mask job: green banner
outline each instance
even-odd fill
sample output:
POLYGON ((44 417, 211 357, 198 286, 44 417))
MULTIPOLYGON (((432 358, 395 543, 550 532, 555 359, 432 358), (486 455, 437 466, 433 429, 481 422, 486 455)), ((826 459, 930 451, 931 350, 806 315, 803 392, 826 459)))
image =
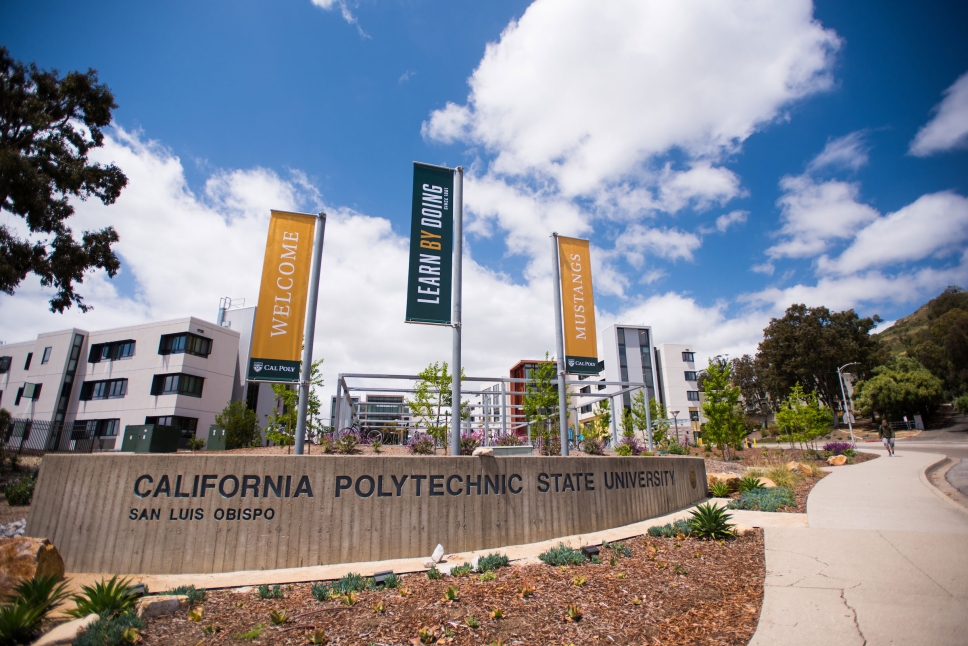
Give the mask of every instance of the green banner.
POLYGON ((595 375, 599 374, 600 370, 598 363, 598 359, 594 357, 586 357, 566 356, 566 374, 576 374, 595 375))
POLYGON ((298 382, 300 370, 300 361, 270 359, 250 358, 249 363, 247 380, 252 381, 281 382, 298 382))
POLYGON ((454 170, 415 162, 414 168, 411 235, 406 322, 438 324, 451 324, 451 309, 453 241, 453 190, 454 170))

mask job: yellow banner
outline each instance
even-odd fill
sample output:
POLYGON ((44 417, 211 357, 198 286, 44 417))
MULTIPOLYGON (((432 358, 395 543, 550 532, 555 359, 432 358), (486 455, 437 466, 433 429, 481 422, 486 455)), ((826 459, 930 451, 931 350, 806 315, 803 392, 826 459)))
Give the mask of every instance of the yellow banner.
POLYGON ((316 216, 278 211, 272 211, 269 226, 258 304, 253 331, 249 378, 272 380, 297 380, 304 330, 316 216), (290 364, 296 362, 295 376, 292 370, 273 370, 271 366, 290 364), (257 369, 253 369, 253 362, 258 363, 257 369), (285 374, 272 374, 280 371, 285 374))
POLYGON ((589 245, 589 241, 558 236, 558 243, 561 283, 566 372, 582 374, 597 374, 597 340, 589 245))

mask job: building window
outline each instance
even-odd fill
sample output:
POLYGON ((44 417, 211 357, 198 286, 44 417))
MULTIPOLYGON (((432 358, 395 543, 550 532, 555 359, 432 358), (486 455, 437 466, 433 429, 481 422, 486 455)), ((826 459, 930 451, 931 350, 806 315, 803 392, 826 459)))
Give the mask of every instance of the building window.
POLYGON ((12 361, 12 357, 8 356, 2 356, 0 359, 0 374, 9 372, 10 366, 12 361))
POLYGON ((27 354, 24 367, 24 371, 29 370, 31 363, 33 354, 32 352, 27 354))
POLYGON ((179 429, 183 437, 191 437, 195 435, 197 428, 198 419, 188 417, 173 415, 168 416, 150 416, 145 418, 145 424, 169 426, 179 429))
POLYGON ((695 360, 694 356, 695 352, 682 352, 682 360, 685 362, 694 362, 695 360))
POLYGON ((46 364, 49 362, 51 354, 52 348, 49 346, 44 348, 41 363, 46 364))
POLYGON ((81 387, 79 399, 83 401, 117 398, 123 398, 126 394, 128 378, 122 379, 104 380, 98 381, 84 382, 81 387))
POLYGON ((598 391, 604 390, 606 387, 606 385, 598 385, 597 388, 598 391))
POLYGON ((93 344, 90 349, 89 358, 89 363, 97 363, 103 361, 111 361, 130 357, 134 355, 135 345, 135 340, 124 340, 107 343, 93 344))
POLYGON ((700 420, 700 415, 698 410, 690 410, 689 413, 689 417, 690 421, 695 422, 699 422, 700 420))
POLYGON ((700 400, 699 395, 699 391, 687 391, 687 400, 690 401, 696 401, 698 402, 700 400))
POLYGON ((25 383, 24 386, 20 387, 16 396, 15 405, 19 405, 22 398, 25 398, 34 401, 39 399, 42 387, 43 384, 39 384, 25 383))
POLYGON ((697 379, 697 372, 695 371, 686 371, 684 372, 685 380, 688 381, 696 381, 697 379))
POLYGON ((212 340, 192 333, 162 335, 159 347, 159 354, 163 355, 178 354, 191 354, 197 356, 206 357, 211 354, 212 340))
POLYGON ((120 419, 106 419, 102 420, 76 420, 73 425, 71 437, 72 440, 80 440, 91 439, 99 437, 110 437, 117 436, 120 425, 120 419))
POLYGON ((154 375, 150 395, 179 394, 195 397, 201 397, 204 379, 196 376, 178 373, 180 374, 160 375, 154 375))
POLYGON ((591 392, 590 387, 591 386, 585 386, 580 388, 579 392, 582 393, 588 394, 591 392))
POLYGON ((586 406, 581 406, 580 411, 583 414, 591 413, 592 411, 592 405, 584 405, 586 406))

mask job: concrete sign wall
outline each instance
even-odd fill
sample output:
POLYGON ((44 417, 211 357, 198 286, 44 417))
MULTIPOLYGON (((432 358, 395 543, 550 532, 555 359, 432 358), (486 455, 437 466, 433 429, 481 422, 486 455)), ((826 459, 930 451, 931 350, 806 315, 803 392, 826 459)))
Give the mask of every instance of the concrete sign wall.
POLYGON ((706 478, 703 460, 694 458, 395 457, 152 455, 49 455, 44 458, 27 526, 27 535, 49 538, 60 551, 70 572, 169 574, 284 568, 430 555, 437 542, 452 552, 512 545, 611 528, 663 515, 704 499, 706 478))

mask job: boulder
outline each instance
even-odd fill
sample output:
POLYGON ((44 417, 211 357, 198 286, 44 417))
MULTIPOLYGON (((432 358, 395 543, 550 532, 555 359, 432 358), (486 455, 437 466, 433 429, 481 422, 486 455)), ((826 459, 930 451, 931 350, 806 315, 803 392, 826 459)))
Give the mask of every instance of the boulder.
POLYGON ((188 595, 158 595, 154 596, 143 597, 138 601, 137 608, 137 615, 144 619, 156 617, 174 613, 174 612, 188 608, 189 604, 188 595))
POLYGON ((81 618, 77 619, 60 624, 34 642, 31 646, 52 646, 72 644, 80 633, 87 629, 90 625, 99 619, 98 615, 93 613, 81 618))
POLYGON ((493 456, 493 449, 490 447, 479 447, 473 450, 472 456, 493 456))
POLYGON ((442 562, 444 555, 444 548, 442 544, 438 544, 432 554, 431 559, 436 563, 442 562))
POLYGON ((64 575, 65 571, 64 561, 56 549, 48 539, 18 536, 13 538, 0 539, 0 597, 6 596, 20 581, 40 576, 64 575))
POLYGON ((758 477, 758 481, 762 487, 767 488, 774 488, 777 486, 775 482, 768 478, 764 477, 758 477))
POLYGON ((805 464, 793 461, 787 463, 786 468, 790 471, 808 477, 814 475, 811 467, 805 464))
POLYGON ((722 482, 730 486, 731 489, 737 489, 740 478, 738 475, 729 473, 709 473, 707 476, 707 483, 710 488, 714 484, 722 482))
POLYGON ((833 466, 840 466, 846 464, 847 461, 847 457, 843 455, 835 455, 828 458, 827 463, 833 466))

